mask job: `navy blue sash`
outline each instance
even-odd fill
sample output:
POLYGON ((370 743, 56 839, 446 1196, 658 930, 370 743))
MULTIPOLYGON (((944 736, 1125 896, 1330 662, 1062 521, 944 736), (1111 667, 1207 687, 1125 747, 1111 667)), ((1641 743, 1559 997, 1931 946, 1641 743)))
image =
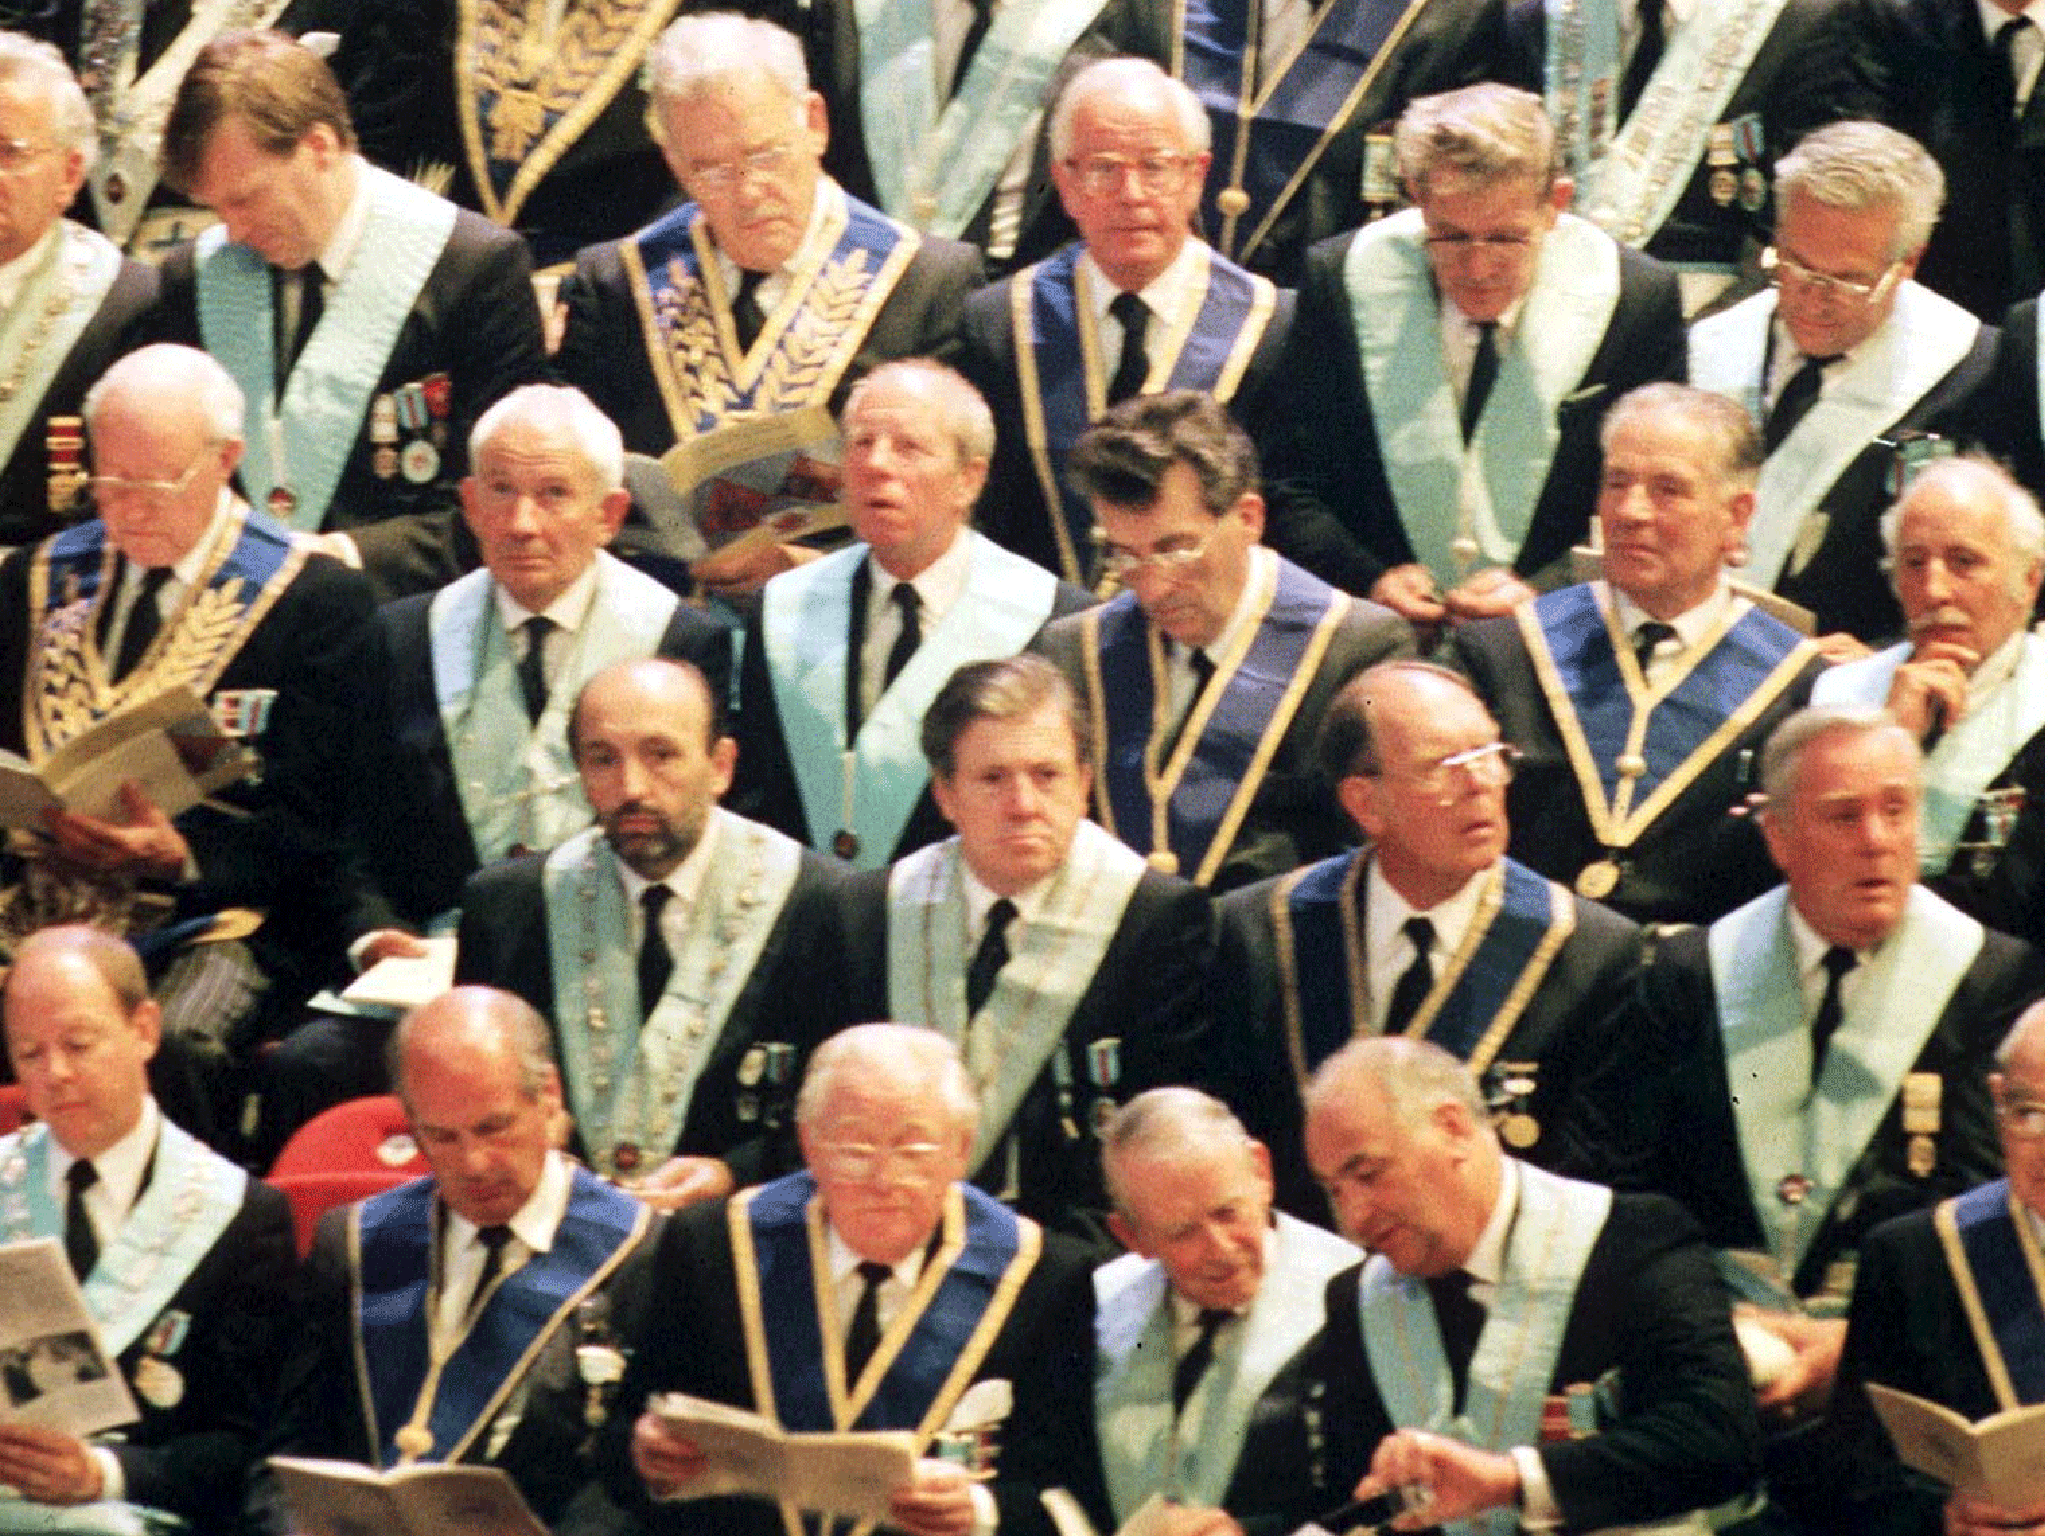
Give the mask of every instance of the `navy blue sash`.
POLYGON ((809 1173, 800 1173, 765 1185, 750 1198, 748 1211, 762 1314, 767 1321, 768 1364, 777 1421, 787 1430, 822 1431, 838 1428, 909 1429, 918 1427, 972 1339, 1020 1246, 1018 1219, 1011 1211, 972 1187, 955 1186, 955 1195, 964 1201, 965 1243, 870 1401, 852 1426, 835 1425, 824 1372, 825 1349, 818 1308, 819 1278, 813 1275, 806 1212, 818 1189, 809 1173))
MULTIPOLYGON (((441 1373, 427 1426, 434 1442, 421 1461, 453 1460, 517 1382, 534 1349, 568 1308, 638 1236, 648 1217, 640 1202, 576 1168, 566 1213, 547 1252, 533 1254, 491 1294, 441 1373)), ((359 1288, 357 1324, 380 1465, 395 1466, 399 1456, 394 1437, 410 1420, 428 1375, 433 1236, 439 1220, 433 1179, 420 1179, 366 1201, 354 1211, 359 1288)))
POLYGON ((1962 1247, 2017 1397, 2022 1404, 2039 1404, 2044 1397, 2044 1311, 2014 1220, 2007 1179, 1999 1179, 1954 1198, 1954 1215, 1962 1247))
MULTIPOLYGON (((45 586, 46 608, 99 598, 102 580, 113 570, 102 521, 94 520, 71 526, 52 537, 43 556, 49 578, 45 586)), ((238 540, 208 580, 209 589, 217 589, 232 581, 242 581, 245 606, 254 600, 294 555, 290 531, 265 513, 249 507, 238 540)))

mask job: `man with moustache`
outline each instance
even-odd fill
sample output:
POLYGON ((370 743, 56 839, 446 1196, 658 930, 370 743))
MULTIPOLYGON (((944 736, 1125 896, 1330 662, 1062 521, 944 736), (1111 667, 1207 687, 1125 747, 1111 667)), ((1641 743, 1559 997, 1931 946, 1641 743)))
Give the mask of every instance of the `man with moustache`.
POLYGON ((598 824, 553 849, 500 863, 475 875, 463 893, 456 980, 503 987, 528 1001, 553 1026, 575 1151, 603 1175, 629 1183, 649 1202, 671 1209, 780 1172, 797 1069, 811 1042, 839 1013, 818 995, 817 977, 839 974, 833 867, 780 834, 717 806, 731 781, 735 750, 702 673, 684 663, 652 658, 617 663, 592 677, 578 696, 566 726, 583 788, 598 824))
POLYGON ((1917 475, 1882 524, 1891 576, 1907 621, 1908 640, 1873 657, 1829 670, 1815 683, 1814 701, 1882 704, 1922 741, 1926 756, 1920 843, 1921 877, 1944 897, 1988 925, 2036 942, 2043 932, 2043 722, 2048 703, 2048 644, 2032 624, 2042 580, 2043 522, 2039 506, 2001 468, 1979 459, 1938 462, 1917 475))

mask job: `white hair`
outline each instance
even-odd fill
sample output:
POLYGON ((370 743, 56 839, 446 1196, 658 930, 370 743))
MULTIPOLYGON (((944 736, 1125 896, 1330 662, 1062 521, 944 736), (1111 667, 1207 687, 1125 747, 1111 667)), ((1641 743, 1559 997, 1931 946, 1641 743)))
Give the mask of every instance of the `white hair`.
POLYGON ((79 154, 87 171, 96 163, 99 148, 97 128, 92 108, 81 86, 60 52, 49 43, 12 32, 0 31, 0 84, 18 83, 42 92, 50 110, 53 131, 58 147, 79 154))
POLYGON ((110 394, 139 389, 164 399, 189 398, 199 406, 214 442, 242 442, 245 398, 239 384, 210 354, 193 347, 170 343, 154 343, 120 357, 88 390, 81 411, 89 431, 95 427, 101 408, 110 394))
POLYGON ((469 463, 477 465, 486 446, 501 432, 514 425, 524 425, 540 430, 561 429, 570 439, 605 491, 623 487, 625 458, 621 430, 577 387, 536 383, 519 386, 492 404, 475 422, 469 439, 469 463))
POLYGON ((752 71, 766 75, 790 97, 800 122, 810 85, 801 44, 790 32, 765 21, 720 10, 685 16, 670 24, 650 50, 643 72, 650 103, 649 128, 656 142, 666 144, 666 117, 674 107, 699 97, 717 83, 752 71))
POLYGON ((1894 261, 1925 245, 1939 216, 1945 196, 1945 179, 1940 166, 1923 146, 1909 136, 1873 121, 1837 121, 1808 134, 1775 164, 1777 206, 1780 219, 1792 194, 1798 193, 1826 207, 1856 213, 1874 209, 1894 209, 1897 221, 1891 253, 1894 261))
POLYGON ((1072 149, 1073 121, 1081 105, 1101 95, 1115 94, 1128 104, 1163 105, 1171 112, 1188 152, 1208 152, 1211 142, 1211 128, 1206 110, 1194 92, 1150 59, 1127 57, 1099 59, 1081 68, 1070 78, 1053 108, 1049 130, 1050 151, 1054 160, 1066 160, 1072 149))

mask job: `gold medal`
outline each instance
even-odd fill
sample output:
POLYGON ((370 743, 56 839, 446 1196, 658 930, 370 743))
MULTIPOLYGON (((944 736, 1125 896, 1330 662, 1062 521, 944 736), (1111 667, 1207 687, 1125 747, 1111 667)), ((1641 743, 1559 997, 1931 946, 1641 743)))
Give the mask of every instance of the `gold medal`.
POLYGON ((1519 1151, 1526 1150, 1535 1145, 1540 1135, 1540 1126, 1534 1117, 1523 1112, 1504 1117, 1499 1127, 1501 1138, 1509 1146, 1519 1151))
POLYGON ((1219 211, 1227 217, 1234 218, 1239 217, 1249 211, 1251 203, 1248 193, 1241 187, 1233 186, 1225 189, 1217 195, 1216 204, 1219 211))
POLYGON ((156 1356, 148 1356, 139 1363, 134 1374, 133 1383, 136 1393, 154 1408, 172 1409, 183 1399, 186 1384, 180 1372, 166 1361, 156 1356))
POLYGON ((1733 203, 1737 195, 1739 186, 1737 174, 1733 170, 1723 168, 1713 170, 1709 177, 1709 194, 1717 205, 1725 207, 1733 203))
POLYGON ((1937 1166, 1936 1143, 1931 1135, 1915 1135, 1908 1138, 1906 1158, 1908 1169, 1914 1176, 1924 1178, 1932 1174, 1937 1166))
POLYGON ((1600 900, 1612 893, 1620 881, 1620 866, 1612 860, 1600 860, 1583 868, 1574 882, 1574 888, 1578 894, 1592 900, 1600 900))

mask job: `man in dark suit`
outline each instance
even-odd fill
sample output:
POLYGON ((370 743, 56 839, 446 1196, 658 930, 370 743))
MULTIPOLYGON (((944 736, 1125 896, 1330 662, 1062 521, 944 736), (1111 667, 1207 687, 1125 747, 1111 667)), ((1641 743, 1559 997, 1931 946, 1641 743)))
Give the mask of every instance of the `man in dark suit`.
POLYGON ((2009 305, 2039 294, 2043 279, 2043 102, 2041 86, 2041 17, 2022 0, 1993 0, 1964 6, 1941 0, 1858 0, 1853 13, 1855 59, 1871 75, 1880 101, 1870 113, 1917 140, 1941 163, 1949 187, 1941 218, 1916 274, 1927 286, 1995 325, 2009 305))
POLYGON ((1559 585, 1597 491, 1599 422, 1606 405, 1635 385, 1685 377, 1684 334, 1674 274, 1568 212, 1572 185, 1553 176, 1554 131, 1538 97, 1491 82, 1424 99, 1407 108, 1397 134, 1402 179, 1417 207, 1312 250, 1282 378, 1315 382, 1288 399, 1289 421, 1272 431, 1273 546, 1339 588, 1371 596, 1420 624, 1503 615, 1538 588, 1559 585))
POLYGON ((1942 1405, 1972 1421, 2043 1400, 2043 1296, 2028 1259, 2038 1260, 2043 1206, 2043 1007, 2036 1002, 2002 1043, 1990 1082, 2007 1176, 1929 1210, 1893 1219, 1872 1231, 1863 1243, 1841 1368, 1823 1441, 1837 1452, 1839 1502, 1819 1519, 1821 1528, 1877 1536, 1974 1536, 2040 1527, 2043 1512, 2038 1488, 2029 1508, 2000 1508, 1988 1500, 1944 1488, 1901 1464, 1863 1386, 1876 1382, 1942 1405))
POLYGON ((346 101, 323 60, 278 32, 226 33, 207 45, 180 86, 163 137, 166 177, 224 220, 166 260, 160 332, 214 352, 239 382, 248 401, 247 455, 239 476, 248 497, 303 533, 321 532, 329 552, 367 571, 384 598, 435 588, 475 562, 457 529, 455 484, 462 476, 470 426, 486 405, 542 372, 541 332, 526 246, 517 236, 366 163, 357 152, 346 101))
POLYGON ((2023 1007, 2042 993, 2039 951, 1981 926, 1916 883, 1921 757, 1911 735, 1880 709, 1813 706, 1775 731, 1762 758, 1763 830, 1786 882, 1705 929, 1687 929, 1663 945, 1644 977, 1639 1008, 1627 1025, 1640 1063, 1630 1085, 1647 1155, 1638 1173, 1621 1177, 1679 1198, 1720 1248, 1756 1252, 1755 1264, 1725 1266, 1738 1293, 1767 1306, 1754 1319, 1793 1347, 1796 1356, 1768 1382, 1759 1404, 1790 1424, 1810 1418, 1824 1402, 1842 1346, 1842 1324, 1795 1311, 1811 1298, 1846 1299, 1845 1266, 1873 1225, 1995 1177, 2003 1163, 1985 1078, 1994 1049, 2023 1007))
POLYGON ((979 1186, 1043 1223, 1106 1242, 1098 1135, 1104 1118, 1137 1091, 1214 1070, 1204 1040, 1210 1012, 1204 996, 1212 954, 1210 906, 1197 887, 1160 873, 1084 817, 1089 779, 1087 728, 1072 690, 1050 662, 1029 655, 963 666, 948 680, 925 715, 922 737, 938 805, 957 835, 849 882, 845 895, 847 1017, 886 1017, 934 1028, 958 1043, 983 1099, 970 1165, 979 1186))
MULTIPOLYGON (((517 999, 486 987, 447 992, 408 1016, 392 1039, 392 1078, 430 1175, 323 1216, 296 1300, 296 1333, 277 1384, 277 1416, 265 1440, 265 1453, 352 1461, 380 1469, 443 1461, 493 1465, 511 1477, 535 1515, 552 1526, 587 1532, 630 1530, 591 1482, 590 1448, 630 1349, 662 1298, 647 1284, 657 1217, 641 1202, 573 1164, 551 1144, 564 1099, 543 1020, 517 999)), ((251 1500, 260 1528, 278 1535, 293 1529, 271 1473, 264 1473, 251 1500)))
POLYGON ((1774 884, 1777 878, 1747 812, 1756 755, 1775 724, 1804 702, 1824 664, 1812 645, 1732 587, 1727 568, 1739 561, 1752 517, 1761 444, 1750 420, 1733 401, 1681 386, 1655 384, 1630 393, 1609 412, 1602 427, 1603 481, 1598 497, 1604 580, 1547 593, 1512 616, 1460 628, 1447 658, 1470 678, 1522 758, 1508 795, 1512 855, 1532 868, 1642 922, 1712 920, 1774 884))
POLYGON ((172 1036, 199 1034, 213 1058, 235 1051, 263 984, 247 963, 254 955, 280 1001, 301 999, 332 964, 334 936, 323 896, 306 872, 329 868, 346 794, 348 735, 357 728, 372 602, 364 578, 295 540, 281 524, 243 504, 227 487, 240 457, 243 402, 234 382, 214 360, 189 348, 155 344, 118 360, 88 395, 84 409, 93 442, 93 492, 100 517, 14 553, 0 567, 0 654, 15 660, 0 682, 0 746, 42 763, 93 724, 179 684, 210 702, 217 724, 258 751, 262 773, 170 818, 135 785, 125 786, 114 808, 59 813, 21 878, 26 910, 87 915, 127 933, 146 934, 172 913, 191 918, 248 906, 271 914, 252 944, 208 943, 176 963, 235 972, 240 1001, 207 996, 198 976, 168 978, 162 995, 172 1036))
POLYGON ((1052 1527, 1038 1494, 1086 1452, 1093 1307, 1085 1252, 962 1183, 978 1111, 977 1093, 955 1050, 938 1032, 896 1024, 865 1024, 837 1034, 813 1056, 796 1108, 806 1170, 671 1220, 656 1252, 654 1285, 664 1303, 640 1340, 600 1445, 607 1487, 647 1532, 758 1536, 795 1527, 795 1507, 736 1497, 668 1501, 708 1467, 703 1451, 649 1397, 677 1391, 765 1413, 787 1431, 895 1429, 914 1435, 921 1459, 891 1499, 889 1523, 918 1536, 945 1536, 977 1526, 1025 1536, 1049 1536, 1052 1527))
POLYGON ((1352 1042, 1321 1066, 1307 1093, 1307 1154, 1344 1230, 1374 1255, 1328 1288, 1325 1415, 1331 1464, 1362 1500, 1400 1489, 1411 1516, 1441 1524, 1490 1510, 1511 1510, 1530 1524, 1582 1530, 1634 1525, 1746 1497, 1755 1475, 1758 1436, 1743 1363, 1708 1252, 1695 1225, 1670 1203, 1558 1178, 1502 1155, 1469 1072, 1453 1056, 1426 1042, 1381 1037, 1352 1042))
POLYGON ((1273 374, 1293 313, 1293 296, 1230 262, 1190 233, 1208 159, 1208 121, 1192 92, 1147 60, 1118 59, 1092 63, 1074 75, 1052 111, 1053 178, 1082 238, 1049 258, 977 293, 968 306, 966 371, 977 380, 997 417, 996 451, 979 525, 992 539, 1079 584, 1092 586, 1098 554, 1087 500, 1064 478, 1072 443, 1103 408, 1140 392, 1205 389, 1244 418, 1273 374))
POLYGON ((583 686, 567 724, 582 790, 598 823, 556 847, 489 867, 463 892, 456 979, 503 987, 522 996, 551 1021, 562 1060, 576 1151, 604 1174, 629 1182, 650 1202, 671 1209, 779 1173, 797 1067, 811 1044, 840 1014, 819 992, 819 977, 839 975, 834 866, 778 833, 717 808, 733 771, 735 743, 722 732, 704 675, 684 663, 646 659, 616 663, 583 686))
POLYGON ((154 269, 123 258, 108 240, 62 217, 100 151, 89 106, 79 85, 54 49, 12 33, 0 33, 0 141, 19 146, 7 171, 10 194, 0 228, 0 279, 8 311, 36 317, 0 344, 0 367, 10 382, 0 419, 0 547, 32 543, 73 519, 83 481, 80 405, 87 388, 134 340, 158 290, 154 269))
POLYGON ((1338 688, 1364 666, 1412 651, 1412 632, 1389 610, 1339 593, 1259 543, 1266 519, 1252 442, 1215 401, 1196 391, 1178 391, 1126 400, 1084 433, 1068 465, 1103 531, 1104 567, 1128 589, 1102 607, 1051 626, 1035 647, 1065 672, 1092 720, 1095 820, 1158 866, 1220 891, 1282 872, 1347 845, 1352 839, 1319 780, 1313 742, 1324 711, 1338 688))
POLYGON ((1941 448, 1925 439, 1968 434, 1979 414, 1975 402, 1993 368, 1997 335, 1973 315, 1912 280, 1941 207, 1945 182, 1939 165, 1912 139, 1876 123, 1844 121, 1809 134, 1778 166, 1773 288, 1695 324, 1689 338, 1692 382, 1740 400, 1764 432, 1766 451, 1749 542, 1752 580, 1812 612, 1817 634, 1850 636, 1863 645, 1832 643, 1832 659, 1849 659, 1898 635, 1902 616, 1883 567, 1879 519, 1905 478, 1941 448))
POLYGON ((91 1443, 63 1431, 19 1422, 0 1427, 0 1477, 22 1497, 24 1520, 84 1531, 137 1529, 147 1508, 175 1516, 195 1530, 232 1530, 264 1420, 273 1363, 287 1335, 295 1251, 285 1198, 203 1147, 168 1121, 148 1093, 147 1066, 159 1043, 161 1019, 132 948, 108 933, 82 925, 45 929, 22 944, 8 978, 4 1012, 7 1051, 38 1123, 0 1143, 7 1240, 58 1238, 81 1282, 102 1343, 132 1393, 141 1418, 91 1443))
POLYGON ((844 472, 841 502, 860 542, 771 580, 743 646, 737 809, 859 868, 873 869, 946 836, 918 739, 925 711, 948 677, 965 662, 1015 655, 1051 618, 1087 607, 1089 596, 967 527, 990 463, 995 431, 987 406, 971 385, 944 365, 919 359, 888 363, 853 387, 843 414, 844 472))
POLYGON ((820 169, 828 140, 826 101, 810 85, 800 46, 789 34, 760 20, 703 14, 672 23, 650 55, 651 118, 671 171, 690 201, 625 239, 584 249, 560 293, 567 319, 555 370, 582 388, 622 427, 629 450, 654 455, 741 417, 843 403, 848 385, 888 359, 950 352, 956 345, 963 303, 982 277, 980 253, 959 242, 919 233, 850 194, 820 169))
POLYGON ((1099 1466, 1077 1468, 1068 1490, 1084 1500, 1099 1529, 1114 1529, 1160 1496, 1182 1508, 1180 1531, 1198 1528, 1203 1510, 1235 1521, 1243 1536, 1278 1536, 1314 1517, 1329 1481, 1312 1368, 1323 1326, 1322 1297, 1329 1279, 1360 1261, 1359 1250, 1324 1229, 1272 1211, 1273 1185, 1269 1154, 1219 1102, 1184 1086, 1151 1090, 1126 1105, 1103 1129, 1103 1166, 1114 1206, 1110 1226, 1132 1251, 1097 1270, 1095 1433, 1099 1466))
POLYGON ((1553 1172, 1600 1179, 1615 1154, 1583 1088, 1623 1054, 1614 1029, 1641 959, 1643 939, 1635 924, 1508 859, 1507 792, 1518 756, 1464 679, 1427 663, 1400 660, 1375 666, 1346 684, 1330 707, 1322 732, 1322 760, 1339 802, 1370 846, 1232 893, 1222 902, 1218 997, 1223 1037, 1246 1049, 1234 1075, 1246 1112, 1276 1154, 1281 1203, 1301 1216, 1321 1217, 1322 1204, 1300 1155, 1300 1089, 1321 1061, 1354 1035, 1401 1034, 1432 1040, 1465 1061, 1480 1085, 1496 1127, 1520 1156, 1553 1172))

